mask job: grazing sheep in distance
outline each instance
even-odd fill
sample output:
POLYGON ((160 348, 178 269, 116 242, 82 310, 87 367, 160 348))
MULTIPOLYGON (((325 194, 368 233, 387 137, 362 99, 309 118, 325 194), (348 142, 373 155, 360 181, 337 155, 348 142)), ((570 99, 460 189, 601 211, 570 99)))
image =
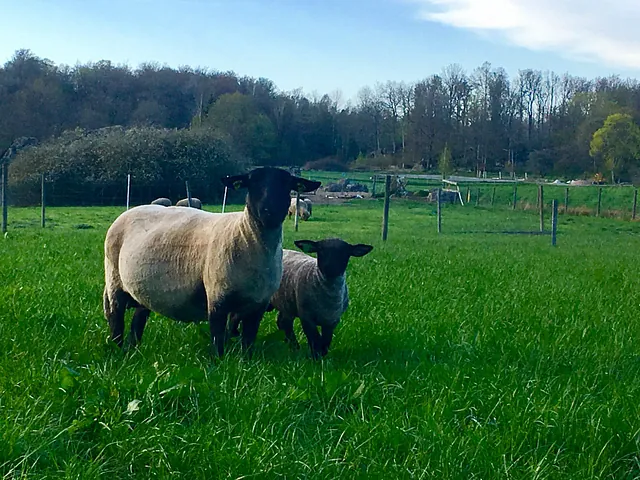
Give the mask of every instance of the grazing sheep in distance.
MULTIPOLYGON (((307 199, 300 199, 298 209, 298 217, 305 221, 309 219, 311 215, 312 211, 312 205, 311 200, 307 199)), ((294 196, 291 201, 288 212, 289 219, 295 214, 296 208, 296 199, 294 196)))
MULTIPOLYGON (((202 203, 199 199, 195 197, 191 197, 191 208, 202 209, 202 203)), ((176 206, 183 207, 187 207, 189 206, 188 201, 188 199, 180 199, 176 204, 176 206)))
POLYGON ((151 204, 166 206, 167 207, 172 205, 172 203, 170 199, 164 197, 160 197, 151 202, 151 204))
MULTIPOLYGON (((318 241, 300 240, 294 242, 304 253, 287 249, 283 250, 283 274, 280 286, 270 301, 267 311, 278 310, 277 324, 279 329, 285 332, 286 340, 295 348, 299 347, 293 328, 294 318, 299 317, 312 354, 316 359, 318 355, 326 356, 333 337, 333 333, 349 303, 348 288, 346 282, 346 270, 350 257, 361 257, 368 254, 374 247, 370 245, 362 244, 353 245, 337 238, 318 241), (317 253, 317 260, 305 253, 317 253), (317 326, 321 327, 322 335, 318 331, 317 326)), ((238 320, 232 317, 231 335, 238 335, 238 320)))
POLYGON ((236 314, 243 322, 242 344, 246 349, 253 344, 262 318, 271 297, 279 286, 282 274, 282 226, 286 217, 291 189, 303 192, 318 188, 321 183, 293 176, 281 169, 267 167, 255 169, 246 174, 224 177, 221 182, 230 189, 248 188, 244 211, 223 214, 194 209, 167 208, 157 205, 141 205, 122 213, 107 230, 104 248, 105 287, 103 296, 105 317, 109 323, 112 340, 122 347, 123 342, 125 310, 135 308, 128 343, 135 345, 140 342, 149 314, 153 311, 178 321, 195 322, 208 319, 212 344, 219 356, 223 355, 227 318, 230 313, 236 314))

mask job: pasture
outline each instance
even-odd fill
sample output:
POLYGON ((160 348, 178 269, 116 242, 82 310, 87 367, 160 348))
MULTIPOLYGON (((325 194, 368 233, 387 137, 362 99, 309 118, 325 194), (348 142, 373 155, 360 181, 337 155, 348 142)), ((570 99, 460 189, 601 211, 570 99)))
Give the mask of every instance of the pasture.
POLYGON ((285 248, 293 248, 294 239, 339 236, 348 241, 374 244, 370 255, 350 260, 347 278, 351 300, 327 357, 319 362, 310 361, 298 320, 295 331, 304 348, 292 353, 277 332, 274 312, 265 314, 252 360, 233 347, 222 361, 210 359, 208 324, 185 325, 151 314, 141 348, 124 354, 111 344, 102 311, 104 233, 122 208, 48 208, 47 228, 40 229, 38 208, 11 209, 9 234, 0 240, 0 473, 6 478, 299 478, 397 478, 632 479, 640 476, 640 224, 605 218, 560 216, 557 247, 551 247, 548 236, 502 235, 482 233, 497 230, 536 230, 538 219, 534 212, 445 206, 442 235, 437 235, 433 205, 392 199, 388 242, 380 242, 382 200, 314 206, 312 218, 294 232, 292 220, 284 221, 285 248))

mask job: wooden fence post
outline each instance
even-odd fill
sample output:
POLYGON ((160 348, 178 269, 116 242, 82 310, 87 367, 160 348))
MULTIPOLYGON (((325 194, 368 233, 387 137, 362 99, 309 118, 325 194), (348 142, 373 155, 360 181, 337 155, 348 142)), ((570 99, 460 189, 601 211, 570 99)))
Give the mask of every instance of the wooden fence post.
POLYGON ((470 203, 470 188, 468 185, 466 192, 466 202, 469 203, 470 203))
POLYGON ((513 198, 512 207, 514 211, 516 209, 517 199, 517 183, 514 183, 513 192, 513 198))
POLYGON ((296 191, 296 205, 295 209, 294 224, 295 230, 297 233, 298 229, 299 217, 298 213, 300 200, 300 193, 296 191))
POLYGON ((540 227, 540 232, 544 232, 544 198, 543 185, 539 184, 538 192, 539 200, 539 207, 540 227))
POLYGON ((635 220, 636 216, 637 208, 638 188, 634 189, 633 203, 632 214, 632 220, 635 220))
POLYGON ((187 206, 190 207, 191 207, 191 195, 189 187, 188 181, 185 181, 185 185, 187 196, 187 206))
POLYGON ((131 180, 131 176, 129 173, 127 176, 127 185, 126 204, 126 210, 128 210, 130 206, 130 194, 131 180))
POLYGON ((385 241, 387 240, 388 232, 388 218, 389 214, 390 192, 390 188, 391 176, 386 174, 385 183, 384 205, 383 212, 382 237, 382 240, 385 241))
POLYGON ((8 194, 7 190, 8 186, 8 161, 5 161, 2 165, 1 193, 2 213, 2 223, 1 230, 3 234, 7 232, 8 208, 7 196, 8 194))
POLYGON ((565 215, 568 211, 569 197, 569 187, 567 187, 565 188, 564 207, 564 211, 565 215))
POLYGON ((599 187, 598 192, 598 196, 597 207, 596 216, 599 217, 600 217, 601 209, 601 203, 602 191, 602 187, 599 187))
POLYGON ((554 199, 552 202, 552 233, 551 238, 552 242, 552 246, 556 245, 557 224, 558 214, 558 201, 554 199))
POLYGON ((45 187, 45 173, 41 174, 41 228, 45 228, 46 221, 45 212, 46 208, 45 187))
POLYGON ((437 203, 437 232, 441 234, 441 188, 439 187, 436 192, 437 198, 436 197, 437 203))

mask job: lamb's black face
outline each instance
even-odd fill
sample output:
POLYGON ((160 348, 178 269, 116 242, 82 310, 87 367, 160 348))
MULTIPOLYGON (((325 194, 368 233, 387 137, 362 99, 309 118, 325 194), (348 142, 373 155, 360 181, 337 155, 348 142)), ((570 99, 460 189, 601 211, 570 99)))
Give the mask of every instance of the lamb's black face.
POLYGON ((290 203, 290 191, 307 192, 317 189, 322 183, 294 176, 285 170, 269 167, 253 169, 249 174, 226 177, 222 181, 227 187, 236 189, 243 188, 248 188, 247 201, 247 206, 250 213, 267 229, 277 228, 284 222, 290 203))
POLYGON ((310 240, 299 240, 294 242, 296 246, 306 253, 316 253, 318 266, 322 274, 328 279, 339 277, 345 273, 350 257, 361 257, 369 253, 374 247, 370 245, 362 244, 352 245, 338 238, 332 238, 315 242, 310 240))

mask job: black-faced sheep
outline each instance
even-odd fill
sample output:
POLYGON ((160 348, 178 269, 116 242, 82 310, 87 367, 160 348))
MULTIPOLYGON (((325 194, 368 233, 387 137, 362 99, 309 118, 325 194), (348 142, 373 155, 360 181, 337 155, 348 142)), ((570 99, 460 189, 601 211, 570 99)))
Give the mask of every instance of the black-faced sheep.
POLYGON ((253 344, 262 318, 272 296, 280 284, 282 273, 282 225, 286 217, 291 190, 303 192, 318 188, 320 183, 293 176, 281 169, 266 167, 253 170, 247 174, 225 177, 221 182, 230 189, 248 188, 244 211, 223 214, 194 209, 148 205, 139 206, 122 213, 109 228, 105 241, 105 270, 104 313, 110 327, 112 340, 122 347, 124 330, 124 315, 127 308, 135 308, 129 339, 132 346, 140 342, 150 311, 184 322, 209 321, 212 346, 223 356, 227 316, 233 312, 243 319, 243 347, 249 347, 253 344))
MULTIPOLYGON (((301 252, 284 249, 283 254, 283 274, 280 286, 271 299, 267 311, 278 310, 277 324, 279 329, 284 330, 287 341, 295 348, 299 347, 293 328, 294 318, 299 317, 313 357, 326 355, 333 337, 333 333, 349 303, 348 287, 346 281, 346 270, 350 257, 361 257, 368 254, 374 247, 370 245, 362 244, 352 245, 340 239, 334 238, 319 241, 299 240, 293 243, 305 253, 317 253, 317 259, 301 252), (317 332, 319 326, 322 333, 317 332)), ((239 320, 233 316, 230 326, 231 334, 237 336, 239 320)))
MULTIPOLYGON (((312 203, 310 199, 299 199, 298 214, 299 218, 305 221, 309 219, 312 213, 312 203)), ((296 199, 294 196, 291 201, 288 212, 289 219, 290 218, 295 215, 296 207, 296 199)))
MULTIPOLYGON (((191 199, 191 208, 200 209, 202 209, 202 203, 199 198, 193 197, 191 199)), ((187 207, 189 206, 188 199, 180 199, 176 204, 176 206, 183 207, 187 207)))
POLYGON ((166 206, 167 207, 172 205, 171 200, 167 198, 164 197, 160 197, 152 201, 151 204, 166 206))

